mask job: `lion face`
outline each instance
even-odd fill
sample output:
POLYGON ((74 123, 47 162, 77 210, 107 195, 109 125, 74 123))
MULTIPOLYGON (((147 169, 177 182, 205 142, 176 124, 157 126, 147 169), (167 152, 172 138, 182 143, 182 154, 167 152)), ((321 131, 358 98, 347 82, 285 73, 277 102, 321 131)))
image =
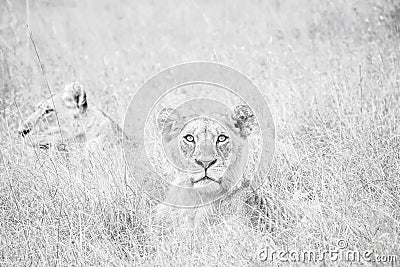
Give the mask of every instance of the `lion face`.
POLYGON ((186 166, 193 170, 197 170, 197 175, 191 178, 191 182, 194 187, 197 187, 212 182, 219 184, 230 163, 232 151, 232 142, 229 131, 214 119, 201 117, 192 120, 185 124, 178 136, 177 140, 179 149, 183 157, 186 162, 185 166, 186 166))
POLYGON ((103 112, 93 106, 89 109, 87 104, 86 93, 82 84, 78 82, 74 82, 66 85, 63 92, 55 95, 39 103, 32 114, 24 121, 20 125, 18 129, 19 134, 23 137, 29 136, 28 144, 46 149, 54 146, 59 150, 64 150, 68 146, 75 144, 83 143, 92 150, 97 150, 103 147, 105 143, 110 143, 119 142, 118 136, 122 134, 122 129, 103 112))
POLYGON ((231 114, 224 115, 220 114, 217 119, 209 117, 184 118, 176 110, 169 108, 164 109, 159 113, 157 124, 162 134, 165 146, 165 150, 175 162, 179 168, 184 170, 186 174, 182 177, 178 177, 174 183, 187 188, 192 188, 193 190, 183 190, 180 192, 169 192, 167 196, 167 203, 190 205, 199 197, 203 199, 198 201, 204 203, 208 199, 217 197, 221 195, 232 188, 240 178, 246 165, 248 149, 247 137, 251 132, 255 119, 253 114, 247 105, 240 105, 235 108, 231 114))
POLYGON ((59 131, 59 127, 69 124, 71 120, 77 119, 81 115, 85 113, 87 109, 86 94, 81 83, 77 82, 66 85, 63 94, 56 94, 38 104, 35 108, 34 112, 24 121, 20 125, 18 129, 19 134, 24 137, 30 133, 34 128, 38 127, 38 131, 43 132, 54 133, 55 131, 59 131), (58 126, 58 119, 60 126, 58 126))

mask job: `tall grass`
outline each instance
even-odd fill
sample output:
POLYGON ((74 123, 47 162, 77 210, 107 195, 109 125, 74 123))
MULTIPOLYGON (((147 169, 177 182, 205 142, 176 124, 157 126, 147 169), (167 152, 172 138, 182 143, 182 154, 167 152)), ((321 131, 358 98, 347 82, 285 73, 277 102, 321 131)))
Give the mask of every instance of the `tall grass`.
POLYGON ((26 30, 27 9, 24 1, 2 0, 0 4, 0 114, 0 265, 173 265, 262 265, 257 256, 262 247, 294 249, 325 249, 343 238, 351 250, 373 249, 377 255, 397 255, 397 265, 400 260, 400 142, 399 121, 400 95, 399 4, 395 1, 248 1, 173 1, 163 2, 141 1, 29 1, 29 21, 52 91, 59 92, 66 81, 81 80, 88 89, 88 102, 98 105, 121 124, 130 98, 147 77, 168 66, 190 60, 210 60, 233 66, 248 75, 259 87, 270 105, 277 129, 277 152, 265 185, 247 203, 252 209, 252 224, 245 225, 234 216, 219 223, 206 225, 194 238, 182 238, 178 230, 163 239, 154 235, 148 224, 155 203, 137 189, 127 172, 120 147, 84 157, 78 151, 71 155, 33 150, 23 144, 16 132, 17 123, 30 113, 35 103, 49 94, 26 30))

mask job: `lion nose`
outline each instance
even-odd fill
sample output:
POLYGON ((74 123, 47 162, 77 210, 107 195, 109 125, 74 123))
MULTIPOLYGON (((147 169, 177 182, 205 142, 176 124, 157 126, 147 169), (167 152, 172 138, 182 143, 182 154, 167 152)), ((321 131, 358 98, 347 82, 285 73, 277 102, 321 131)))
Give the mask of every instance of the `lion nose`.
POLYGON ((20 126, 18 130, 18 133, 23 137, 24 137, 32 130, 28 127, 24 127, 20 126))
POLYGON ((205 169, 207 169, 213 165, 217 162, 217 159, 207 161, 201 160, 199 160, 195 159, 195 162, 199 165, 203 167, 205 169))

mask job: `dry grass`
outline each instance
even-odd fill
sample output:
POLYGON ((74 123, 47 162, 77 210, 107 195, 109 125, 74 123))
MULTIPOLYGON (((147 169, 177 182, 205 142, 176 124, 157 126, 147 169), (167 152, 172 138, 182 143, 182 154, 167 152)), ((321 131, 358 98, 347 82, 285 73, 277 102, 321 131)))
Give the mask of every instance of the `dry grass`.
POLYGON ((24 1, 0 0, 0 132, 0 265, 165 265, 263 265, 257 258, 260 247, 295 249, 322 249, 336 245, 337 240, 344 239, 352 250, 373 249, 377 254, 397 255, 400 263, 400 133, 399 129, 400 91, 400 5, 395 1, 293 1, 231 1, 171 1, 167 2, 141 1, 30 1, 29 21, 52 91, 59 91, 65 81, 80 80, 88 87, 88 98, 121 123, 130 98, 145 79, 163 68, 186 61, 197 60, 217 61, 234 67, 244 72, 259 86, 270 104, 277 128, 278 150, 266 184, 249 203, 254 209, 253 227, 245 226, 234 218, 215 225, 208 225, 194 237, 182 238, 178 232, 161 241, 153 235, 148 225, 153 202, 136 190, 126 171, 121 152, 118 148, 82 159, 79 154, 69 155, 33 151, 22 144, 16 133, 16 124, 30 112, 36 101, 49 94, 26 31, 27 10, 24 1))

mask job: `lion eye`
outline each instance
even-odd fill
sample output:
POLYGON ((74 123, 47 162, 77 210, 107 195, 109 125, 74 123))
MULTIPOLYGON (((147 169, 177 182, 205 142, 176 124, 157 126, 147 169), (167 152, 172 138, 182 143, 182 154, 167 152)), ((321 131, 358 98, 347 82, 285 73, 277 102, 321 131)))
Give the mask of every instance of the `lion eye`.
POLYGON ((184 139, 189 142, 194 142, 194 136, 189 134, 185 136, 184 135, 184 139))
POLYGON ((224 142, 229 138, 225 135, 219 135, 217 141, 218 142, 224 142))

